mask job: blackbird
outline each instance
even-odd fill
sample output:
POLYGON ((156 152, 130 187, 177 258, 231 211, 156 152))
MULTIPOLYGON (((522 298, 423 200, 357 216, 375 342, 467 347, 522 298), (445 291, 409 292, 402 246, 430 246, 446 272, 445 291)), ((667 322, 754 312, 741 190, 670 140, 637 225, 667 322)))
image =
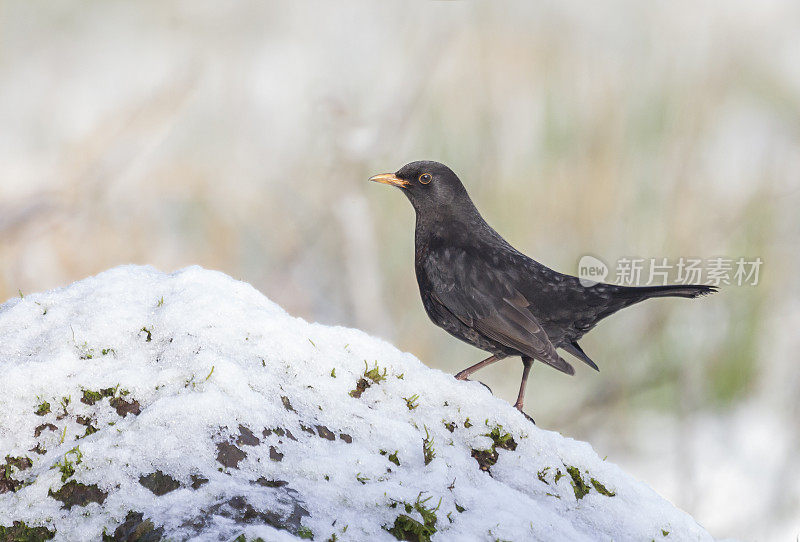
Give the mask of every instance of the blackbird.
POLYGON ((491 227, 479 213, 457 175, 445 165, 432 161, 417 161, 405 165, 396 172, 373 176, 369 180, 399 187, 410 201, 416 213, 415 240, 415 271, 424 307, 431 320, 453 336, 492 354, 488 358, 459 372, 455 377, 463 381, 476 371, 507 357, 521 356, 524 369, 515 407, 522 411, 526 382, 534 360, 538 360, 566 374, 573 375, 575 369, 558 354, 557 349, 562 349, 596 370, 597 366, 579 346, 578 340, 604 318, 624 308, 649 298, 660 297, 693 298, 715 292, 716 288, 704 285, 679 285, 631 287, 601 283, 585 286, 576 277, 556 272, 516 250, 491 227))

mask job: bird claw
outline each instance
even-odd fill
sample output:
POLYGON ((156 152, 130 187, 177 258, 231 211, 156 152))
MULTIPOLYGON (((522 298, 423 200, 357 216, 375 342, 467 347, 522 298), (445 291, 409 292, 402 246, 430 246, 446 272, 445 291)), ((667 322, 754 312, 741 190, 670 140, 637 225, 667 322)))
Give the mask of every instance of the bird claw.
POLYGON ((522 404, 518 403, 515 403, 515 408, 529 421, 535 425, 536 425, 535 420, 530 416, 524 412, 522 408, 522 404))
POLYGON ((465 377, 463 378, 458 378, 458 375, 455 377, 459 380, 467 382, 477 382, 482 385, 492 394, 494 394, 492 390, 489 386, 484 383, 480 381, 476 381, 470 380, 471 379, 465 377))
POLYGON ((536 425, 536 423, 534 419, 526 413, 522 412, 523 416, 534 425, 536 425))

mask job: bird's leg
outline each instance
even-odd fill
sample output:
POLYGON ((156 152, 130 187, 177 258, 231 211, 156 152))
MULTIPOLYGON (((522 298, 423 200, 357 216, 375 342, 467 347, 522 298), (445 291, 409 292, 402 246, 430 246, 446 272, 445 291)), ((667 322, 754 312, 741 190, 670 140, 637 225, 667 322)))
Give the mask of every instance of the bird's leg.
POLYGON ((524 365, 523 373, 517 400, 514 406, 522 412, 526 384, 534 359, 527 357, 522 357, 522 361, 524 365))
POLYGON ((473 373, 503 358, 493 355, 484 360, 465 369, 456 374, 455 378, 459 380, 465 380, 473 373))

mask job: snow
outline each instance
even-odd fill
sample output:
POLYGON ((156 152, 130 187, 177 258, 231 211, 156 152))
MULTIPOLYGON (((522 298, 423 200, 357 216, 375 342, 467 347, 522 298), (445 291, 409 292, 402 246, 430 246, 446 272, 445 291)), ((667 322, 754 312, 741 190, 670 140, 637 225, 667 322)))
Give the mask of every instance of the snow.
POLYGON ((0 452, 16 490, 4 490, 0 471, 0 527, 18 522, 47 528, 59 540, 97 540, 103 532, 121 540, 126 523, 171 539, 231 540, 243 534, 245 539, 292 540, 313 534, 314 540, 396 540, 391 530, 402 513, 424 525, 422 510, 436 509, 433 540, 712 540, 709 534, 688 516, 616 466, 598 457, 589 445, 537 427, 477 382, 457 382, 452 376, 426 367, 415 357, 358 330, 312 324, 291 316, 248 284, 195 266, 168 275, 150 267, 122 266, 60 289, 13 299, 0 306, 0 452), (62 487, 78 482, 106 496, 65 507, 62 487), (482 470, 473 454, 496 445, 496 463, 482 470), (169 487, 149 489, 141 481, 160 470, 169 487), (426 459, 422 446, 427 437, 436 456, 426 459), (104 397, 82 401, 88 389, 104 397), (12 460, 22 456, 31 459, 31 468, 12 460), (501 447, 507 432, 517 446, 501 447), (356 398, 359 380, 370 385, 356 398), (65 459, 73 464, 74 474, 64 469, 65 459), (51 411, 35 413, 47 401, 51 411))

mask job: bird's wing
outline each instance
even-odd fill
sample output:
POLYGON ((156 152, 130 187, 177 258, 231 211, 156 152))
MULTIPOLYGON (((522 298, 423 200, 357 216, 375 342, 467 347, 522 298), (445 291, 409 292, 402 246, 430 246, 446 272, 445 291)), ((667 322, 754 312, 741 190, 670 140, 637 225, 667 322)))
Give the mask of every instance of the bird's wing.
POLYGON ((567 374, 574 374, 574 368, 559 356, 543 328, 527 308, 530 304, 514 286, 510 277, 479 255, 460 249, 449 248, 442 251, 426 265, 433 288, 433 298, 466 325, 499 343, 519 351, 523 355, 537 359, 567 374))

